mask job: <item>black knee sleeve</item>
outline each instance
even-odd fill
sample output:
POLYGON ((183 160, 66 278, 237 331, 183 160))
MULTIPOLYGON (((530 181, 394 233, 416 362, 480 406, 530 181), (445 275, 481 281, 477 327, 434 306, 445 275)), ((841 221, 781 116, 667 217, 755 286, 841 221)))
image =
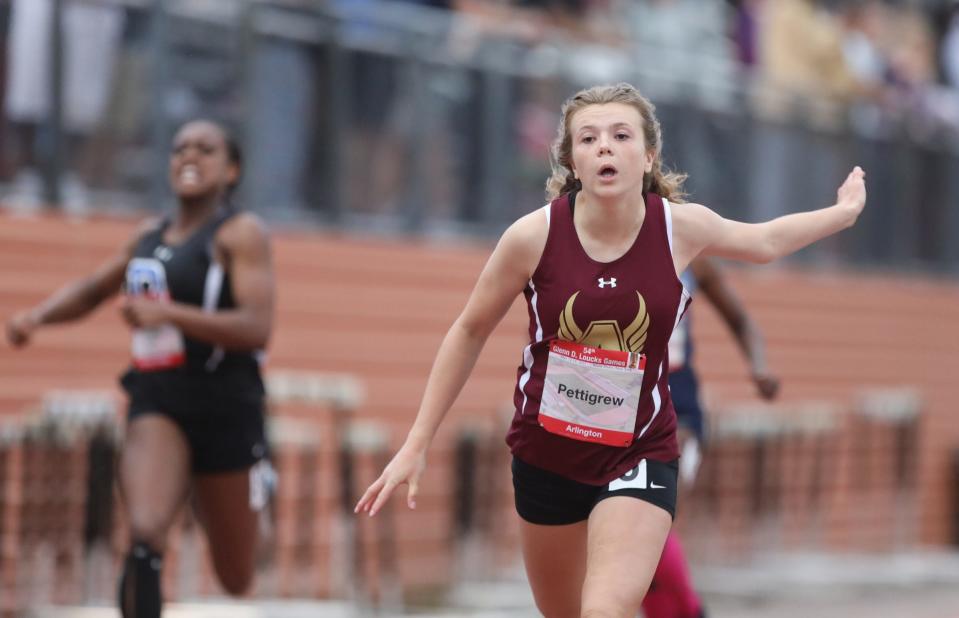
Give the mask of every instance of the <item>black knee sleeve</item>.
POLYGON ((135 542, 132 547, 125 561, 119 587, 119 601, 122 618, 160 618, 162 601, 160 578, 162 566, 162 555, 143 542, 135 542))

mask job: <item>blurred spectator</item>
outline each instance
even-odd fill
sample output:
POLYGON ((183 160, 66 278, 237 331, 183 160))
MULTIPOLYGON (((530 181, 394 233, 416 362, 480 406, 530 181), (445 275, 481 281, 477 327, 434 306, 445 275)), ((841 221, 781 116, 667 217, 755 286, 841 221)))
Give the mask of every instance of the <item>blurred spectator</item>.
MULTIPOLYGON (((328 47, 316 49, 294 40, 275 35, 257 40, 253 55, 253 81, 252 96, 250 201, 259 208, 294 211, 306 209, 308 201, 321 211, 341 206, 349 213, 391 214, 399 208, 399 185, 404 178, 402 144, 394 129, 406 119, 399 98, 403 91, 404 57, 394 56, 397 33, 391 21, 395 11, 384 17, 382 10, 401 3, 441 9, 449 8, 450 0, 330 0, 325 7, 337 17, 337 37, 346 52, 346 92, 347 109, 341 186, 345 188, 342 204, 333 204, 321 181, 317 182, 315 171, 341 155, 329 151, 325 143, 312 137, 340 129, 330 126, 332 90, 343 85, 330 83, 328 47), (276 91, 286 93, 282 98, 275 97, 276 91)), ((282 0, 268 9, 312 13, 318 8, 311 0, 282 0)))
POLYGON ((843 57, 848 68, 860 86, 859 93, 875 98, 880 95, 888 68, 888 62, 882 50, 882 42, 885 14, 885 8, 880 0, 859 0, 844 7, 842 15, 844 28, 842 44, 843 57))
POLYGON ((532 43, 544 36, 547 25, 546 16, 540 11, 530 10, 519 4, 505 3, 494 3, 483 0, 455 0, 456 17, 451 34, 451 51, 456 59, 463 60, 473 57, 486 40, 503 38, 532 43))
MULTIPOLYGON (((84 148, 83 175, 93 187, 102 187, 114 183, 111 188, 119 189, 124 182, 132 183, 131 189, 141 194, 147 191, 156 166, 152 165, 154 148, 150 141, 150 109, 152 98, 151 70, 153 55, 150 45, 151 12, 139 9, 128 8, 125 13, 121 50, 114 70, 113 87, 104 113, 106 121, 88 146, 84 148)), ((132 196, 126 195, 119 198, 126 204, 130 203, 132 196)))
POLYGON ((625 35, 632 44, 634 60, 638 62, 641 74, 647 74, 653 80, 644 86, 644 92, 655 99, 674 98, 682 93, 696 93, 704 103, 714 102, 717 93, 727 91, 736 82, 734 49, 728 33, 729 8, 724 0, 618 0, 614 6, 625 35))
MULTIPOLYGON (((521 202, 534 204, 543 200, 543 177, 549 173, 549 156, 551 144, 556 135, 556 128, 560 121, 560 116, 556 111, 566 91, 566 87, 561 81, 548 78, 525 81, 521 88, 521 100, 517 106, 514 124, 514 133, 516 137, 516 177, 519 182, 515 200, 517 204, 521 202)), ((517 211, 512 214, 519 216, 525 212, 517 211)))
POLYGON ((398 178, 399 145, 385 128, 399 85, 397 60, 381 51, 382 39, 388 36, 389 29, 372 16, 381 0, 334 0, 333 4, 341 10, 346 18, 341 33, 349 46, 355 50, 351 55, 350 106, 352 110, 351 125, 348 140, 347 177, 349 211, 355 213, 382 213, 396 208, 395 191, 398 178))
POLYGON ((892 12, 889 23, 896 25, 890 31, 887 41, 890 67, 894 84, 898 88, 903 99, 904 106, 908 106, 921 100, 923 94, 935 83, 936 64, 935 41, 927 15, 914 5, 904 4, 888 9, 892 12))
MULTIPOLYGON (((41 182, 37 167, 36 139, 38 130, 43 128, 52 110, 50 86, 53 59, 51 42, 54 0, 12 0, 8 49, 8 71, 6 76, 5 111, 11 125, 11 136, 17 150, 14 155, 20 168, 4 201, 25 206, 38 206, 41 199, 41 182)), ((68 151, 76 155, 85 138, 93 132, 101 121, 110 91, 123 26, 124 12, 119 7, 67 1, 64 5, 62 18, 63 64, 63 123, 70 140, 68 151)), ((86 188, 72 167, 61 180, 61 197, 67 207, 84 207, 88 199, 86 188)))
MULTIPOLYGON (((10 6, 8 2, 0 2, 0 75, 6 75, 7 71, 8 56, 7 43, 9 34, 10 14, 10 6)), ((9 168, 10 158, 6 147, 1 147, 0 152, 0 178, 7 180, 14 171, 9 168)), ((0 146, 8 143, 6 132, 6 123, 0 122, 0 146)), ((5 80, 0 78, 0 110, 5 99, 5 80)), ((4 114, 0 113, 0 118, 4 114)))
POLYGON ((886 79, 889 72, 889 63, 883 49, 883 38, 887 14, 883 3, 879 0, 860 0, 851 3, 843 8, 841 13, 843 28, 842 50, 845 62, 856 83, 858 99, 853 105, 850 111, 850 119, 859 130, 868 133, 874 133, 881 124, 882 103, 886 92, 886 79))
MULTIPOLYGON (((311 161, 311 154, 324 163, 329 160, 326 149, 318 143, 312 153, 316 141, 322 142, 328 129, 322 128, 321 118, 329 113, 326 101, 320 94, 330 78, 317 60, 315 50, 297 41, 278 36, 265 36, 255 39, 251 56, 250 81, 250 121, 248 126, 249 152, 249 173, 245 186, 247 200, 253 209, 259 211, 270 210, 273 217, 281 217, 281 211, 308 211, 308 179, 318 166, 316 161, 311 161)), ((295 16, 307 8, 299 2, 289 1, 262 8, 266 10, 288 11, 295 16)), ((320 202, 316 207, 321 209, 330 205, 320 202)))
POLYGON ((575 44, 592 43, 611 45, 616 42, 610 35, 610 27, 618 26, 618 22, 610 20, 611 8, 617 0, 506 0, 502 2, 492 2, 485 0, 456 0, 454 4, 459 14, 468 18, 471 28, 490 37, 503 38, 531 46, 543 44, 571 43, 575 44))
POLYGON ((891 80, 895 95, 893 111, 906 121, 905 127, 913 137, 923 141, 940 139, 945 131, 956 135, 959 131, 959 93, 941 85, 937 82, 938 71, 936 37, 928 14, 915 5, 903 4, 892 8, 889 37, 888 38, 891 80))
POLYGON ((945 83, 952 88, 959 90, 959 0, 953 0, 950 5, 945 15, 945 28, 940 53, 940 60, 945 83))
POLYGON ((562 30, 568 35, 582 40, 591 38, 588 19, 590 4, 587 0, 515 0, 515 6, 538 12, 545 25, 562 30))
POLYGON ((763 0, 731 0, 734 11, 731 35, 733 39, 737 58, 743 67, 752 68, 758 63, 758 16, 763 0))
POLYGON ((347 169, 349 210, 354 213, 394 214, 402 208, 404 175, 409 173, 403 166, 405 146, 402 137, 396 130, 405 117, 404 103, 408 105, 406 73, 408 66, 404 59, 393 55, 391 49, 383 47, 383 38, 398 36, 391 21, 381 21, 377 16, 377 5, 412 4, 447 10, 452 6, 451 0, 333 0, 347 18, 342 33, 355 51, 351 58, 352 68, 350 97, 353 113, 348 141, 349 149, 347 169))
POLYGON ((843 51, 843 36, 839 20, 820 0, 766 0, 760 19, 760 64, 763 88, 758 101, 759 111, 769 117, 786 118, 801 109, 809 120, 817 124, 836 125, 841 117, 841 105, 850 101, 856 89, 855 80, 846 63, 843 51))
POLYGON ((538 79, 525 82, 484 67, 520 59, 538 75, 554 75, 564 56, 558 46, 554 17, 539 1, 513 0, 495 3, 484 0, 456 0, 454 18, 447 46, 447 55, 468 68, 461 73, 462 84, 449 107, 449 122, 454 148, 450 154, 459 174, 459 216, 465 221, 477 221, 484 217, 506 218, 513 216, 512 208, 520 202, 518 194, 534 194, 541 200, 541 168, 549 151, 539 149, 543 139, 551 141, 556 124, 544 128, 542 115, 551 112, 541 108, 541 99, 549 87, 538 79), (525 189, 507 194, 506 187, 488 180, 493 177, 508 177, 523 185, 525 189), (516 143, 510 143, 510 136, 489 129, 496 123, 516 128, 516 143))

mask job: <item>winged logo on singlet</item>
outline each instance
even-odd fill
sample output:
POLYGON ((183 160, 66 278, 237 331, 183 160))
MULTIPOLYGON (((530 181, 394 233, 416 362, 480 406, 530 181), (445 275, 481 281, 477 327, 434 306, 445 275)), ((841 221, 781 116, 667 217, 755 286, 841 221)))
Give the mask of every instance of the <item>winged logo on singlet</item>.
POLYGON ((638 353, 642 351, 646 341, 650 324, 650 320, 645 301, 641 294, 637 291, 638 309, 636 317, 625 329, 621 329, 617 320, 595 320, 589 323, 584 330, 576 323, 574 313, 574 303, 580 292, 578 291, 569 298, 559 319, 559 338, 565 340, 603 349, 638 353))

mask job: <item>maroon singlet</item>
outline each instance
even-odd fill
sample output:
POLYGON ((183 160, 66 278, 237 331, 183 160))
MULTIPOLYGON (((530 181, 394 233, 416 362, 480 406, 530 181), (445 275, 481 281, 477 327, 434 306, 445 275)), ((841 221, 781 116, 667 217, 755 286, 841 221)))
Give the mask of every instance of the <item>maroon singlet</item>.
POLYGON ((667 344, 673 329, 690 300, 677 276, 671 253, 672 227, 669 205, 659 196, 652 193, 645 195, 646 212, 644 222, 632 246, 623 256, 609 263, 597 262, 585 253, 575 229, 569 193, 544 206, 549 230, 544 252, 524 292, 528 307, 530 344, 524 349, 514 397, 515 415, 506 439, 514 456, 527 463, 583 483, 602 486, 628 472, 643 458, 669 462, 679 457, 675 414, 669 394, 667 344), (550 342, 558 338, 572 340, 585 345, 646 354, 646 362, 632 444, 625 448, 585 442, 547 432, 539 425, 538 416, 550 342), (648 320, 644 316, 638 295, 642 295, 648 320))

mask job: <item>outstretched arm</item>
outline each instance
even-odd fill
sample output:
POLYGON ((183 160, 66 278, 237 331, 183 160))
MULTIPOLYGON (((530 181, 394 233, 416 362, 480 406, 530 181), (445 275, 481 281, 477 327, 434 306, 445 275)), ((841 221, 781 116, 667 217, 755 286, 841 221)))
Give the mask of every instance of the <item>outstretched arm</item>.
POLYGON ((132 256, 136 243, 145 231, 155 226, 157 221, 149 221, 143 225, 123 249, 100 266, 90 275, 71 282, 62 287, 36 306, 14 315, 7 323, 6 332, 8 341, 17 348, 28 344, 33 334, 38 328, 50 324, 68 322, 80 319, 86 316, 107 299, 120 292, 124 279, 127 265, 132 256))
POLYGON ((866 200, 865 173, 857 165, 838 189, 836 204, 827 208, 782 216, 767 222, 750 224, 725 219, 706 207, 696 204, 685 204, 672 209, 674 221, 674 260, 679 273, 699 254, 713 255, 757 263, 767 263, 790 254, 821 239, 852 226, 863 209, 866 200))
POLYGON ((750 367, 750 374, 760 395, 765 399, 774 399, 779 388, 779 379, 767 369, 765 354, 765 344, 758 325, 754 322, 714 261, 701 255, 690 264, 698 286, 718 312, 726 325, 733 334, 750 367))
POLYGON ((355 512, 366 511, 372 516, 380 509, 398 485, 409 484, 407 499, 409 508, 414 508, 419 479, 425 467, 427 450, 440 424, 462 389, 488 337, 529 281, 545 245, 546 225, 544 215, 537 211, 517 221, 504 234, 485 266, 463 311, 450 328, 438 350, 417 415, 404 444, 378 478, 366 491, 356 505, 355 512))

